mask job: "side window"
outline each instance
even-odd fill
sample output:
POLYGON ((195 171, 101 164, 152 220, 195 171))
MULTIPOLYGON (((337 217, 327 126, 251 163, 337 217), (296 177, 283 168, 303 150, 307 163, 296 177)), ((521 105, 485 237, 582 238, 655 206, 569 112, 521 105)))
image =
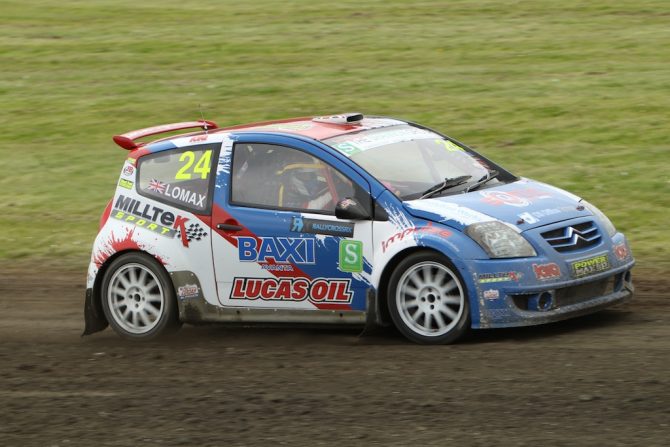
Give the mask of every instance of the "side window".
POLYGON ((208 212, 211 202, 211 187, 213 175, 212 165, 215 158, 217 145, 208 144, 161 152, 140 158, 138 162, 139 180, 138 193, 166 203, 198 213, 208 212))
POLYGON ((263 144, 244 144, 235 145, 233 153, 231 200, 232 204, 263 208, 305 211, 327 214, 334 214, 335 206, 338 201, 346 197, 364 197, 368 194, 337 170, 317 158, 298 150, 282 146, 263 144))

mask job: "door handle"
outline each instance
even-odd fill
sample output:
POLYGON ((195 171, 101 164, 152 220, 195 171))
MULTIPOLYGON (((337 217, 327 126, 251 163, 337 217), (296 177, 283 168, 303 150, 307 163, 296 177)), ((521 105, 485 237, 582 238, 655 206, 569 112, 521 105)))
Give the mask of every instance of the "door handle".
POLYGON ((230 220, 223 223, 221 223, 217 224, 216 228, 223 231, 228 232, 236 232, 241 231, 245 228, 244 227, 240 225, 235 221, 234 220, 230 220))

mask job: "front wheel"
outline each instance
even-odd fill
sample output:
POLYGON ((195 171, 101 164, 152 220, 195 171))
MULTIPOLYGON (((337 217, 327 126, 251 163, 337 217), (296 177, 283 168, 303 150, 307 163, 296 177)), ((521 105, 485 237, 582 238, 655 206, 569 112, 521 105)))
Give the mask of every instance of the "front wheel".
POLYGON ((177 329, 180 325, 174 290, 169 275, 161 265, 153 258, 145 254, 135 252, 122 255, 113 261, 105 273, 102 284, 102 305, 106 318, 116 333, 125 338, 138 340, 148 340, 177 329))
POLYGON ((470 326, 470 314, 466 288, 456 271, 447 258, 432 252, 418 252, 409 256, 398 265, 391 276, 388 300, 390 314, 398 330, 410 340, 423 344, 444 344, 453 342, 466 333, 470 326))

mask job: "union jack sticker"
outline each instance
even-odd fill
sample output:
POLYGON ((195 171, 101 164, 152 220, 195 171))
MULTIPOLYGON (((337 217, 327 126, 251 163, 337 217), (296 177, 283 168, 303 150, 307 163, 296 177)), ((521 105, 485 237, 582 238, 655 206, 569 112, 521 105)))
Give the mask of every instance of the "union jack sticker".
POLYGON ((151 179, 149 183, 147 188, 148 190, 163 194, 164 193, 166 188, 166 184, 156 179, 151 179))

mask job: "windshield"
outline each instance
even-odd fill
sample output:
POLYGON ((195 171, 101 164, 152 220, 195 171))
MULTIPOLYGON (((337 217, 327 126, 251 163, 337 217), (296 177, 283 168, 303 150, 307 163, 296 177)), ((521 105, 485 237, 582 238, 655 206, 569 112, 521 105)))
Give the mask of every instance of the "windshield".
MULTIPOLYGON (((460 146, 431 131, 409 125, 397 125, 389 127, 368 130, 352 134, 345 134, 325 140, 325 142, 348 157, 374 176, 402 200, 409 200, 419 198, 428 190, 456 178, 469 176, 469 180, 441 190, 436 195, 452 194, 466 191, 478 182, 492 175, 492 171, 501 169, 474 152, 460 146)), ((488 182, 486 186, 495 185, 511 174, 506 173, 488 182)))

